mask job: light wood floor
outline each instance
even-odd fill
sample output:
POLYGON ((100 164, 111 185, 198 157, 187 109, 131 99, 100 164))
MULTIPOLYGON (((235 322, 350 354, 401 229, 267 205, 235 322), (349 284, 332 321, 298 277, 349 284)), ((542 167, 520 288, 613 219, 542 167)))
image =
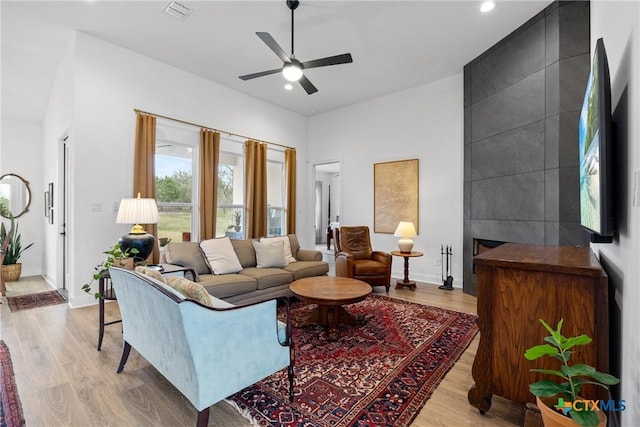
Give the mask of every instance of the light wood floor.
MULTIPOLYGON (((0 306, 0 338, 4 340, 10 349, 19 393, 28 427, 45 426, 194 426, 197 412, 164 378, 133 350, 123 373, 115 373, 121 350, 121 328, 117 325, 107 326, 101 352, 96 351, 98 323, 97 306, 71 310, 64 304, 10 313, 6 302, 0 306)), ((467 391, 473 383, 470 371, 478 344, 477 336, 472 343, 432 395, 412 425, 416 427, 433 426, 521 426, 524 420, 524 408, 495 396, 491 410, 482 416, 468 404, 467 391)), ((476 312, 475 298, 464 294, 459 290, 444 291, 431 284, 419 284, 416 292, 391 289, 390 296, 465 312, 476 312)), ((209 425, 229 427, 251 425, 226 403, 221 402, 212 406, 209 425)), ((107 319, 119 318, 117 303, 107 304, 107 319)), ((17 292, 12 283, 8 285, 8 293, 17 292)), ((384 294, 384 288, 376 288, 376 292, 384 294)))

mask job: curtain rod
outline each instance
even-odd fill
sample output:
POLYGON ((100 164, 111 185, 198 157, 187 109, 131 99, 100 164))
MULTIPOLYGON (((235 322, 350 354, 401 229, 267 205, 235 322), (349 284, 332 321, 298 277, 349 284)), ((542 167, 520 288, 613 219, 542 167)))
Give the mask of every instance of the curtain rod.
POLYGON ((171 117, 149 112, 134 108, 134 112, 139 113, 150 115, 161 118, 185 124, 208 129, 229 135, 232 135, 237 137, 249 139, 260 142, 280 147, 287 149, 292 149, 293 147, 258 139, 235 133, 218 129, 213 128, 209 126, 199 124, 171 117))

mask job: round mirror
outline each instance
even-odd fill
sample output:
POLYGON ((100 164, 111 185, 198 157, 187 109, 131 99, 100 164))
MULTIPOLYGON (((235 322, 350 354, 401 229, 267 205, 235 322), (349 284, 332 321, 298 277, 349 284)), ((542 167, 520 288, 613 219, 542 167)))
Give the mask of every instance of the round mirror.
POLYGON ((15 174, 5 174, 0 177, 0 214, 2 217, 9 218, 11 214, 16 218, 27 212, 31 201, 31 194, 28 181, 15 174))

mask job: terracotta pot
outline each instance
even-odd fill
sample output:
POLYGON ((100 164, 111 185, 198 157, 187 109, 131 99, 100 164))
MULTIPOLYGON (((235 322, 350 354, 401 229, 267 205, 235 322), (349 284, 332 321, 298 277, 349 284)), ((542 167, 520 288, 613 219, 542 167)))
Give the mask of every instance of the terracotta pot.
POLYGON ((128 258, 120 258, 114 259, 113 266, 118 267, 129 270, 133 270, 134 266, 134 260, 133 256, 128 258))
MULTIPOLYGON (((557 397, 545 398, 536 397, 536 402, 541 414, 543 421, 544 427, 575 427, 579 425, 574 422, 572 418, 568 417, 557 411, 552 407, 558 403, 557 397)), ((606 427, 607 423, 606 415, 602 412, 598 412, 599 422, 598 427, 606 427)))
POLYGON ((2 265, 2 277, 5 282, 11 281, 15 281, 19 280, 21 273, 22 263, 15 263, 17 264, 2 265))

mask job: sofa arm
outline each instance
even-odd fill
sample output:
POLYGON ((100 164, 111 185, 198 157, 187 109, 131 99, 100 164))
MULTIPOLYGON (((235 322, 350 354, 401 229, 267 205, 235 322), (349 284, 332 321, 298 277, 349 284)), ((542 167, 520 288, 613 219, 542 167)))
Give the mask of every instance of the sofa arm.
POLYGON ((335 259, 335 273, 336 277, 344 277, 353 278, 353 273, 354 265, 353 267, 354 260, 353 255, 349 254, 345 252, 337 252, 335 259))
POLYGON ((164 276, 182 276, 189 279, 194 282, 198 282, 199 278, 197 274, 193 268, 187 267, 178 264, 162 263, 163 270, 159 272, 164 276))
POLYGON ((323 257, 321 252, 319 251, 313 250, 309 250, 299 249, 297 255, 297 260, 300 261, 322 261, 323 257))

